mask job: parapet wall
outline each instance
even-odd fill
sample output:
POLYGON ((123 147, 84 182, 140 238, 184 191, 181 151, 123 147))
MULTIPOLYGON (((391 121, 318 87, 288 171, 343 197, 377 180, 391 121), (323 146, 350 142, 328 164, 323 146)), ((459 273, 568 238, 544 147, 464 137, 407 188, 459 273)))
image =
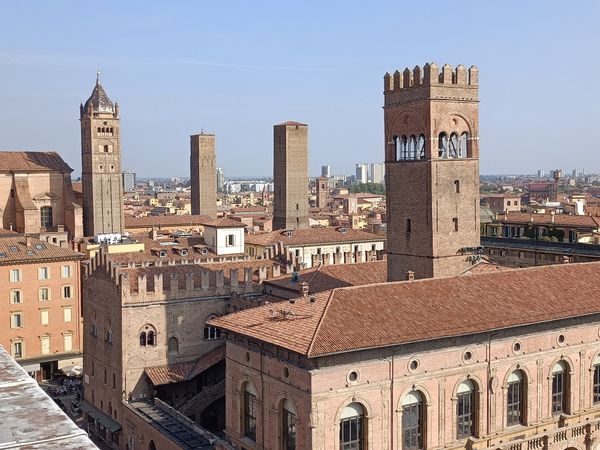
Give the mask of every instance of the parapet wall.
POLYGON ((467 70, 463 65, 459 65, 455 68, 447 64, 440 69, 435 63, 428 63, 421 67, 416 65, 412 71, 407 67, 402 73, 397 69, 392 76, 387 72, 384 77, 384 93, 399 91, 425 85, 436 85, 440 84, 447 85, 472 86, 478 86, 478 74, 479 70, 476 66, 472 66, 467 70))

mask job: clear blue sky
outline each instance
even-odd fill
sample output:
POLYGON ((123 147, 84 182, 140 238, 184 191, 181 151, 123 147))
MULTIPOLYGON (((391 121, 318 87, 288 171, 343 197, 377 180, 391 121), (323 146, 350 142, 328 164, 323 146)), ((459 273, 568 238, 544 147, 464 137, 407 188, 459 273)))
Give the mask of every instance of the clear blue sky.
POLYGON ((189 175, 189 135, 204 129, 217 134, 217 159, 228 175, 269 175, 272 171, 272 125, 289 119, 309 123, 310 174, 316 174, 322 164, 331 164, 334 173, 352 173, 356 162, 383 161, 382 78, 385 72, 427 62, 474 65, 480 67, 480 97, 481 173, 532 173, 536 168, 575 167, 600 171, 600 1, 438 1, 426 2, 404 1, 276 1, 183 2, 121 1, 90 2, 84 1, 4 1, 0 34, 0 149, 57 150, 79 174, 80 160, 79 104, 90 95, 98 68, 109 96, 121 107, 123 165, 143 176, 189 175))

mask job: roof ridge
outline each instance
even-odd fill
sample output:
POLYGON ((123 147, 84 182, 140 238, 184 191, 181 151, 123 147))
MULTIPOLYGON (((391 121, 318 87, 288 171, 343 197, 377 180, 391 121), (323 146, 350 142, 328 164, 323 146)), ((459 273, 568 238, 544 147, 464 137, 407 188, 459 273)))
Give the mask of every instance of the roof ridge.
POLYGON ((334 288, 336 289, 331 290, 324 309, 319 320, 312 337, 306 353, 309 358, 312 353, 313 347, 315 343, 316 338, 320 330, 325 316, 328 310, 335 293, 338 288, 334 288))

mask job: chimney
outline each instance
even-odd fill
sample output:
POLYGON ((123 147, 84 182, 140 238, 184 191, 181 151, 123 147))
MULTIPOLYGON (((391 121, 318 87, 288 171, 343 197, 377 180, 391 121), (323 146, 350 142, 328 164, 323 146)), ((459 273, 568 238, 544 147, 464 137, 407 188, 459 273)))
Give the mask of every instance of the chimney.
POLYGON ((30 236, 26 234, 25 237, 25 245, 28 247, 33 245, 32 239, 31 236, 30 236))
POLYGON ((409 270, 409 271, 406 272, 406 281, 414 281, 415 278, 414 273, 414 272, 409 270))
POLYGON ((300 295, 301 293, 302 297, 308 297, 309 293, 309 284, 306 282, 302 282, 299 287, 300 295))
POLYGON ((555 223, 555 213, 553 210, 551 213, 551 222, 554 223, 555 223))

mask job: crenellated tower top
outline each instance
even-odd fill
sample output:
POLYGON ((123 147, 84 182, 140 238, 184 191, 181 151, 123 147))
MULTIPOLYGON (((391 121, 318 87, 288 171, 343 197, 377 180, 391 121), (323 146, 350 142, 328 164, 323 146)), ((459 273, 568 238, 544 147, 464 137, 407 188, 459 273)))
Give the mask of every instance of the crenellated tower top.
POLYGON ((392 74, 386 73, 384 77, 384 93, 414 88, 421 86, 436 85, 478 86, 478 68, 474 65, 467 69, 462 64, 454 68, 446 63, 441 69, 434 63, 427 63, 422 68, 417 65, 411 71, 408 67, 401 73, 398 69, 392 74))

